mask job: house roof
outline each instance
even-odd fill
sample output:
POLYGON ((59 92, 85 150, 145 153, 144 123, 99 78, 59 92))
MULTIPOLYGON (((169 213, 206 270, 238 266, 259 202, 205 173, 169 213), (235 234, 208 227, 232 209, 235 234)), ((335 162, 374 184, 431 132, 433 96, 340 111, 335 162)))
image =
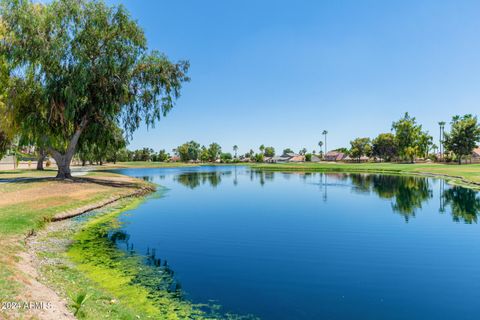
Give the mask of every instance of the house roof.
POLYGON ((472 154, 474 156, 480 157, 480 147, 476 147, 478 148, 473 149, 472 154))
POLYGON ((325 158, 330 159, 340 160, 344 159, 345 155, 344 153, 337 151, 329 151, 325 156, 325 158))

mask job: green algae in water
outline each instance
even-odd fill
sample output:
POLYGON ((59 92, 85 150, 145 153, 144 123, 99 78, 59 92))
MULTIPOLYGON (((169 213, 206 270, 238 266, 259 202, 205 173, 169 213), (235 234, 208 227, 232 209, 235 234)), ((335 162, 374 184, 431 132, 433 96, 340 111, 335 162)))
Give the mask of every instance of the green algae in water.
POLYGON ((117 219, 120 213, 134 208, 141 203, 142 199, 136 199, 113 211, 87 221, 79 232, 75 234, 73 243, 67 252, 70 259, 77 264, 77 268, 105 290, 119 299, 120 303, 133 310, 142 318, 161 319, 258 319, 252 316, 243 316, 227 313, 222 314, 220 305, 200 304, 195 304, 183 298, 180 284, 176 282, 172 271, 166 262, 155 258, 154 252, 146 257, 139 256, 133 250, 127 252, 117 249, 115 241, 124 239, 125 235, 120 229, 121 225, 117 219))

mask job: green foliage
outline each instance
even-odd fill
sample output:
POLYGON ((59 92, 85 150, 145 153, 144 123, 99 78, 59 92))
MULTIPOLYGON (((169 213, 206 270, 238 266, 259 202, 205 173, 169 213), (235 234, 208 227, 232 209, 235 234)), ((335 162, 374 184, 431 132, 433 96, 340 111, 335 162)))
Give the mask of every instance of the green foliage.
POLYGON ((221 153, 221 146, 217 143, 211 143, 208 148, 209 160, 210 161, 215 161, 220 157, 221 153))
POLYGON ((123 130, 113 123, 108 126, 102 126, 94 123, 90 125, 90 130, 86 131, 81 137, 79 141, 79 145, 76 153, 84 165, 88 161, 93 164, 94 162, 101 163, 108 161, 116 163, 119 159, 119 154, 122 149, 126 147, 126 142, 124 138, 123 130))
POLYGON ((196 142, 192 140, 193 141, 187 142, 185 143, 180 146, 177 147, 176 150, 181 160, 182 161, 186 162, 191 160, 195 161, 199 159, 200 151, 200 145, 196 142))
POLYGON ((445 142, 444 140, 445 149, 454 153, 457 157, 458 162, 461 163, 462 156, 470 155, 472 151, 480 140, 480 129, 477 118, 469 114, 459 117, 461 116, 453 116, 451 124, 451 130, 449 133, 445 133, 445 142))
POLYGON ((372 149, 371 142, 369 138, 357 138, 350 142, 351 146, 350 153, 351 158, 355 158, 360 159, 360 157, 365 156, 370 156, 371 154, 372 149))
POLYGON ((120 122, 128 137, 140 126, 142 121, 151 127, 173 108, 175 100, 179 97, 182 83, 189 80, 186 75, 189 65, 185 60, 173 64, 161 53, 148 51, 143 31, 122 6, 108 6, 102 1, 74 0, 55 0, 46 4, 29 1, 3 0, 1 8, 1 15, 9 35, 3 43, 2 54, 15 69, 11 74, 8 90, 9 104, 13 106, 12 117, 23 135, 39 144, 48 146, 64 173, 69 174, 69 163, 76 149, 79 136, 97 126, 109 127, 120 122))
POLYGON ((145 282, 148 278, 145 273, 156 271, 147 266, 143 266, 140 257, 128 255, 116 248, 115 244, 107 236, 109 231, 119 225, 114 218, 123 210, 133 207, 140 202, 136 201, 126 207, 88 222, 84 229, 75 235, 74 242, 68 252, 69 256, 77 265, 79 270, 83 272, 94 281, 98 281, 104 289, 115 296, 122 297, 122 302, 129 307, 140 312, 145 315, 158 319, 167 319, 176 315, 176 318, 185 319, 196 316, 201 316, 202 312, 195 309, 190 303, 180 300, 175 292, 170 292, 164 289, 164 283, 169 281, 170 274, 156 272, 156 276, 150 275, 150 279, 156 283, 145 282))
POLYGON ((312 154, 308 153, 306 154, 305 155, 305 161, 307 162, 311 162, 312 158, 312 154))
POLYGON ((232 160, 233 158, 231 154, 232 153, 221 153, 220 158, 222 162, 228 162, 232 160))
POLYGON ((259 154, 255 154, 254 160, 256 161, 254 162, 264 162, 264 155, 261 153, 257 153, 259 154))
POLYGON ((75 296, 71 297, 72 303, 72 307, 74 310, 74 316, 76 317, 81 315, 82 314, 80 309, 82 308, 82 307, 88 299, 89 297, 86 292, 81 292, 75 296))
POLYGON ((164 150, 166 149, 161 149, 163 150, 160 150, 157 156, 157 159, 156 160, 160 162, 164 162, 168 160, 169 158, 169 154, 164 150))
POLYGON ((417 124, 415 118, 410 116, 407 112, 404 117, 392 124, 392 128, 395 132, 395 143, 398 154, 402 159, 412 162, 415 160, 416 156, 420 154, 423 155, 428 151, 432 138, 426 132, 422 132, 422 126, 417 124))
POLYGON ((208 162, 210 158, 210 155, 208 149, 204 146, 202 146, 200 153, 200 160, 203 162, 208 162))
POLYGON ((282 154, 284 155, 288 153, 294 153, 294 152, 291 148, 288 148, 284 149, 282 154))
POLYGON ((272 157, 275 156, 275 151, 274 147, 270 147, 272 146, 268 147, 265 147, 264 152, 264 156, 268 157, 272 157))
POLYGON ((395 140, 395 136, 391 133, 380 133, 372 142, 372 155, 383 159, 386 161, 391 161, 397 154, 396 144, 395 140))

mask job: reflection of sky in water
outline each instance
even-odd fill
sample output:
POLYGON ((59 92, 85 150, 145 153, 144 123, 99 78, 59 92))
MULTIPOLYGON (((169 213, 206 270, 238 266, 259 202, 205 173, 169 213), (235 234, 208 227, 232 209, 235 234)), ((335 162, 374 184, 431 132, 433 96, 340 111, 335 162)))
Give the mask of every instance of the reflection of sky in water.
POLYGON ((216 167, 152 169, 125 169, 123 173, 143 178, 169 188, 164 197, 150 200, 122 217, 130 244, 135 246, 135 251, 144 254, 154 251, 157 259, 166 260, 185 291, 194 302, 218 301, 226 310, 241 314, 254 314, 266 319, 414 319, 473 319, 480 288, 480 235, 476 223, 480 202, 478 194, 468 189, 446 185, 443 180, 399 176, 355 174, 287 173, 252 171, 246 167, 216 167))

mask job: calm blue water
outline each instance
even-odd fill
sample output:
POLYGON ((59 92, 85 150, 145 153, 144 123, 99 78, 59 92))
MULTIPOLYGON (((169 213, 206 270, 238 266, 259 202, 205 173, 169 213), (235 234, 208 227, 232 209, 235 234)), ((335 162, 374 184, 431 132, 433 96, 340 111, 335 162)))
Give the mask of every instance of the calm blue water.
POLYGON ((256 172, 240 167, 200 167, 165 169, 132 169, 120 170, 124 174, 146 179, 168 188, 163 197, 153 198, 121 217, 129 242, 140 255, 154 251, 157 257, 167 261, 187 297, 197 303, 213 301, 223 306, 223 310, 243 315, 250 314, 265 319, 478 319, 480 295, 480 229, 476 222, 480 204, 479 194, 471 190, 447 185, 442 180, 378 175, 312 174, 256 172))

